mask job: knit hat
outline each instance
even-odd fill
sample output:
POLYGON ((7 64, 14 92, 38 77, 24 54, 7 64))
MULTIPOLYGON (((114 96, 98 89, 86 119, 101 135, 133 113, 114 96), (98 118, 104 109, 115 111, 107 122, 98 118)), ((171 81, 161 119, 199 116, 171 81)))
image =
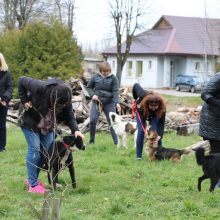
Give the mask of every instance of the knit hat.
POLYGON ((63 83, 64 84, 59 84, 54 87, 51 92, 50 99, 51 103, 55 103, 55 101, 57 105, 63 105, 71 102, 72 95, 71 90, 69 86, 67 84, 63 83))

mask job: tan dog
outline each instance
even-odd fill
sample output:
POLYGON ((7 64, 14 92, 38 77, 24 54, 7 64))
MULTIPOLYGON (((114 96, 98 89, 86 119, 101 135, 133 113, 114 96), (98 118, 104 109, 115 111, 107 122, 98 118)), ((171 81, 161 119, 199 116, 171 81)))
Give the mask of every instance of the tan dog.
POLYGON ((148 136, 147 145, 145 150, 148 157, 150 161, 159 160, 166 160, 164 159, 170 160, 177 163, 181 161, 181 159, 182 155, 192 153, 193 151, 192 147, 191 146, 181 150, 172 148, 166 148, 157 144, 160 138, 157 133, 156 131, 150 130, 148 136))
POLYGON ((155 155, 156 150, 158 147, 158 142, 160 138, 160 136, 158 136, 158 135, 155 131, 151 131, 153 132, 150 132, 149 136, 148 134, 147 142, 145 150, 146 153, 148 158, 149 158, 150 161, 152 161, 156 160, 155 155))

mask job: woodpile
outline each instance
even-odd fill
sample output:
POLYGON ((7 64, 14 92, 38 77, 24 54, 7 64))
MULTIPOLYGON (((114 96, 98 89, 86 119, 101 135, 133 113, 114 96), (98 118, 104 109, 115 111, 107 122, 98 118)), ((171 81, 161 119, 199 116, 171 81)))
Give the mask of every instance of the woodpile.
MULTIPOLYGON (((75 110, 75 114, 80 131, 84 133, 88 131, 89 127, 89 112, 90 108, 91 100, 87 91, 86 88, 87 81, 84 78, 78 79, 71 78, 67 83, 71 86, 72 92, 72 101, 73 109, 75 110)), ((176 130, 178 135, 187 135, 195 132, 196 134, 198 131, 199 121, 201 106, 197 108, 187 108, 183 107, 174 112, 167 112, 166 117, 165 130, 176 130)), ((120 104, 122 109, 121 114, 125 121, 133 120, 131 119, 132 105, 133 99, 131 91, 131 87, 124 87, 120 89, 120 104)), ((8 113, 7 120, 16 124, 18 119, 18 111, 20 102, 19 99, 12 99, 9 106, 10 107, 8 113)), ((104 113, 102 112, 99 118, 97 125, 97 131, 108 131, 109 129, 104 113)), ((62 126, 62 130, 63 129, 69 132, 68 128, 62 126)))
POLYGON ((199 121, 201 109, 201 106, 200 106, 196 108, 188 108, 184 107, 180 108, 176 111, 168 112, 166 116, 166 129, 168 130, 173 129, 171 130, 176 130, 178 135, 188 135, 194 133, 198 133, 199 125, 199 121))
MULTIPOLYGON (((78 79, 71 78, 67 83, 71 86, 72 92, 72 102, 73 108, 75 111, 75 115, 80 131, 83 133, 87 132, 89 128, 89 112, 90 108, 91 100, 87 91, 86 88, 87 81, 84 78, 78 79)), ((127 87, 123 88, 120 88, 120 103, 122 110, 121 112, 122 116, 126 121, 131 120, 131 111, 133 98, 131 92, 131 88, 127 87)), ((7 117, 7 120, 13 123, 17 124, 18 118, 18 114, 19 106, 20 102, 19 99, 12 99, 10 103, 9 104, 9 109, 7 117)), ((97 124, 97 130, 104 131, 108 131, 109 127, 107 123, 106 118, 103 112, 102 112, 99 118, 99 120, 97 124)), ((68 132, 69 132, 68 128, 62 125, 62 129, 68 132)))

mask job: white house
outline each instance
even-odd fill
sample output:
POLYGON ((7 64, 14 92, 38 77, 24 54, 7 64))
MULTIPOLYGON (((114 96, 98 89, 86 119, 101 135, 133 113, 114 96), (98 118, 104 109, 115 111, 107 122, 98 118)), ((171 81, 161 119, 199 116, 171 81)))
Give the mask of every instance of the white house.
MULTIPOLYGON (((121 83, 124 86, 132 85, 136 82, 138 82, 145 88, 170 88, 174 87, 174 80, 178 74, 184 74, 199 75, 205 80, 215 73, 216 57, 219 56, 220 40, 220 19, 212 19, 208 18, 205 23, 205 18, 204 18, 169 16, 163 15, 151 29, 136 36, 131 46, 129 57, 123 69, 121 83), (207 67, 205 64, 205 60, 207 60, 207 67)), ((103 52, 103 54, 112 67, 112 72, 116 75, 116 46, 103 52)), ((124 50, 124 42, 122 47, 124 50)))

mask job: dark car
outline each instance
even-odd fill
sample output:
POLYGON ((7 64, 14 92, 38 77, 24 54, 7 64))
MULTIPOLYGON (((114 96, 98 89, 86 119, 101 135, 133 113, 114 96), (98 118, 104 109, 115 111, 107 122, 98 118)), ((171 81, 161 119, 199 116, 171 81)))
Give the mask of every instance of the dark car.
POLYGON ((197 91, 201 91, 203 90, 205 86, 205 82, 203 81, 201 77, 193 75, 185 75, 181 74, 177 76, 174 82, 175 83, 175 87, 177 91, 183 90, 187 90, 193 92, 193 93, 197 91))

